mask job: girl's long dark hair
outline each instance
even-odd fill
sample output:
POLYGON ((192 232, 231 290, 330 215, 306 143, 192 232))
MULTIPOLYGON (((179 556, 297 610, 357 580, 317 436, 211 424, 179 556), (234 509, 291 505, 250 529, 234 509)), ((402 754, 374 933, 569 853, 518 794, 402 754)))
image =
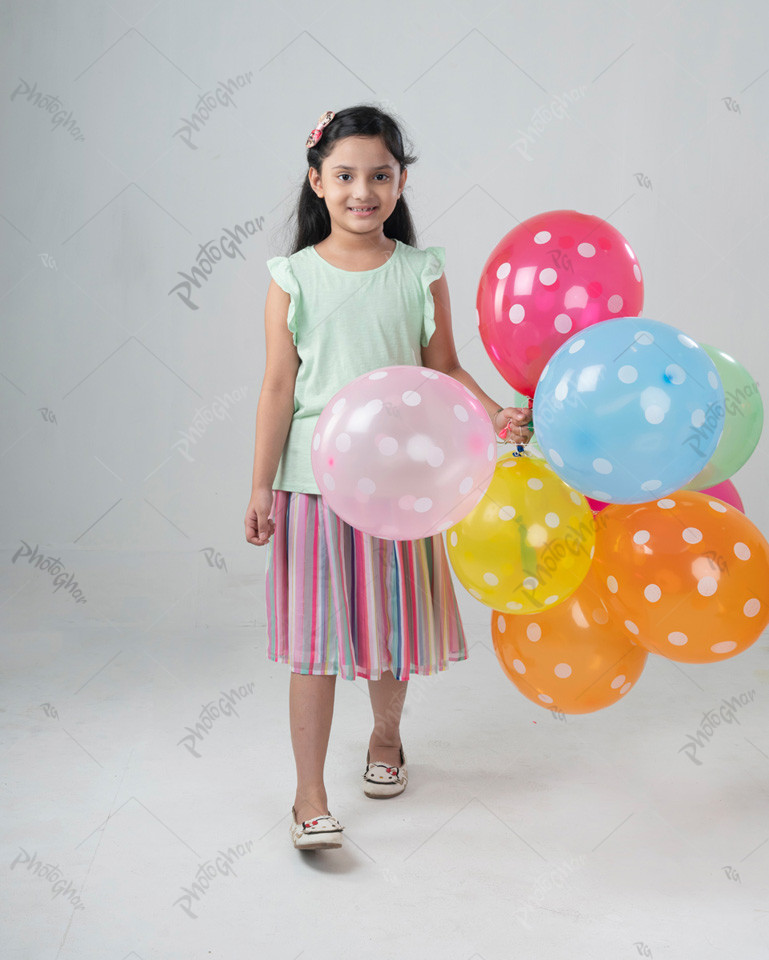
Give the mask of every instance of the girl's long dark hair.
MULTIPOLYGON (((323 161, 332 150, 337 141, 350 136, 380 136, 391 154, 398 162, 401 172, 410 164, 414 163, 418 157, 407 152, 399 125, 391 116, 375 106, 362 104, 340 110, 325 128, 318 143, 307 150, 308 171, 311 166, 320 174, 323 161)), ((317 244, 331 233, 331 224, 325 201, 314 192, 305 173, 304 180, 293 216, 295 222, 291 253, 295 253, 307 246, 317 244)), ((391 215, 383 224, 383 231, 386 236, 412 246, 416 246, 416 235, 408 206, 402 192, 391 215)))

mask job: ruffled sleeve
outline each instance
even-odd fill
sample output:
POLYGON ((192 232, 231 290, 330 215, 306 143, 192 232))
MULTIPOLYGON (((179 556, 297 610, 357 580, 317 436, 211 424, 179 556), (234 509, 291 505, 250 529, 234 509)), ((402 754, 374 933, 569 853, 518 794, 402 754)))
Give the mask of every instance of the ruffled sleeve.
POLYGON ((300 299, 300 286, 294 274, 288 257, 278 256, 267 260, 266 264, 272 277, 281 289, 290 294, 290 299, 287 316, 287 325, 292 334, 294 346, 297 342, 296 310, 300 299))
POLYGON ((425 259, 421 274, 421 278, 424 296, 423 326, 421 340, 421 345, 426 347, 435 330, 434 309, 434 299, 429 285, 443 274, 445 262, 445 247, 431 246, 424 249, 425 259))

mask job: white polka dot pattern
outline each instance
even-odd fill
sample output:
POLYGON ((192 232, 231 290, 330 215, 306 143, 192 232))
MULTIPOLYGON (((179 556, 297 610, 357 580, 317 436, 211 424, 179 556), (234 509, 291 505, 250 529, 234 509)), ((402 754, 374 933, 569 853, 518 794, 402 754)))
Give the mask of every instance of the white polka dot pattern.
POLYGON ((658 601, 662 595, 660 587, 656 584, 652 583, 646 586, 643 592, 645 597, 650 603, 654 603, 658 601))
POLYGON ((759 613, 761 606, 760 601, 756 598, 751 598, 743 605, 743 612, 745 616, 750 618, 754 617, 759 613))
POLYGON ((718 654, 724 654, 729 653, 735 650, 737 646, 736 641, 718 641, 710 646, 711 651, 718 654))
POLYGON ((439 371, 416 365, 375 369, 352 380, 330 400, 319 417, 310 444, 312 470, 321 492, 339 517, 357 529, 383 538, 413 540, 447 530, 471 509, 483 495, 494 475, 496 446, 493 427, 481 404, 464 385, 439 371), (443 412, 453 410, 452 427, 447 431, 443 412))
POLYGON ((697 585, 697 589, 700 594, 705 597, 709 597, 716 593, 718 586, 717 580, 714 577, 706 576, 699 579, 697 585))
POLYGON ((628 507, 626 514, 604 512, 605 523, 600 529, 594 566, 597 583, 606 583, 606 592, 602 596, 613 618, 622 624, 643 648, 677 661, 695 663, 714 662, 740 653, 760 636, 769 621, 769 547, 758 529, 737 509, 709 497, 707 493, 680 488, 675 496, 628 507))
POLYGON ((472 585, 482 593, 482 602, 494 609, 526 614, 554 607, 579 586, 591 563, 587 553, 594 548, 595 528, 592 512, 586 500, 554 475, 543 459, 527 455, 503 454, 497 462, 493 480, 478 509, 456 525, 457 539, 448 538, 448 556, 456 575, 465 586, 472 585))
MULTIPOLYGON (((492 613, 492 631, 496 653, 508 677, 527 697, 542 705, 558 711, 581 713, 614 703, 632 689, 647 659, 647 651, 629 637, 639 633, 638 626, 628 619, 624 622, 627 633, 617 636, 617 621, 612 622, 607 604, 595 600, 598 586, 597 581, 583 594, 575 593, 567 613, 562 605, 556 619, 549 621, 550 611, 538 610, 534 618, 521 621, 518 616, 507 614, 503 618, 498 612, 492 613)), ((617 578, 609 574, 606 579, 617 590, 617 578)), ((550 596, 544 602, 559 601, 558 596, 550 596)))
MULTIPOLYGON (((552 321, 557 331, 573 336, 549 357, 547 378, 539 378, 534 399, 534 428, 539 446, 557 473, 572 486, 594 499, 610 503, 644 503, 654 495, 663 498, 686 485, 713 453, 724 421, 724 391, 719 377, 709 375, 712 361, 698 344, 688 345, 674 328, 660 322, 632 316, 621 316, 610 323, 594 323, 580 329, 573 310, 553 310, 552 321), (573 326, 567 332, 560 324, 562 316, 569 316, 573 326), (692 440, 692 428, 707 430, 692 440)), ((626 310, 625 294, 611 289, 603 291, 609 314, 626 310)))

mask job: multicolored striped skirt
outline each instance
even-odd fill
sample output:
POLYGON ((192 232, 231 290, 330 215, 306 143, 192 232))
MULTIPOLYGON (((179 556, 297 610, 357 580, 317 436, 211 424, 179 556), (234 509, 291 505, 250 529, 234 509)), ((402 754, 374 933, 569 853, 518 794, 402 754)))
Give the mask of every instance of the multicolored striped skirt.
POLYGON ((411 673, 430 675, 447 668, 449 662, 467 659, 466 640, 441 534, 413 541, 393 541, 377 538, 353 528, 335 514, 320 495, 275 490, 272 514, 276 530, 269 544, 265 578, 268 633, 267 659, 290 664, 292 672, 304 674, 338 674, 347 679, 365 678, 375 680, 388 670, 401 680, 408 680, 411 673))

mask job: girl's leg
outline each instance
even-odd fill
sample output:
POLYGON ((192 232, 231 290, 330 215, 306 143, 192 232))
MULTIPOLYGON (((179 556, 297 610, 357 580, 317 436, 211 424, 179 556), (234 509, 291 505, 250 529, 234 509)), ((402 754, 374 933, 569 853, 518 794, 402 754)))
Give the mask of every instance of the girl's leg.
POLYGON ((294 805, 298 822, 329 813, 323 773, 333 713, 336 675, 307 675, 291 672, 289 695, 290 727, 297 772, 297 787, 294 805))
POLYGON ((368 683, 374 719, 374 728, 369 741, 370 762, 378 761, 395 766, 400 765, 400 721, 408 685, 408 681, 397 680, 391 671, 384 671, 380 680, 369 680, 368 683))

